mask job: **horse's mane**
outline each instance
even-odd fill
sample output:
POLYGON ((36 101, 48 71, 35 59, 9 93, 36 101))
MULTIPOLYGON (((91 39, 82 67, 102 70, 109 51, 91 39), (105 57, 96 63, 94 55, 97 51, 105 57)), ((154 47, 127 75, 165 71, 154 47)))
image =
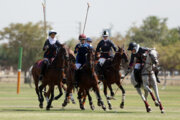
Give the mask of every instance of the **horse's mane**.
POLYGON ((150 54, 157 58, 158 54, 155 48, 151 48, 153 49, 150 49, 150 54))

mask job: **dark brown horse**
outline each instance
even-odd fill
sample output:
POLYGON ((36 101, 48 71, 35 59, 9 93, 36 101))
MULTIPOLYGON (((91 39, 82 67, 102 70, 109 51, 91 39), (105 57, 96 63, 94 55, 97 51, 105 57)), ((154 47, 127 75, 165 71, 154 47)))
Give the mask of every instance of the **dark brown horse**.
MULTIPOLYGON (((68 48, 65 46, 69 55, 69 59, 65 61, 66 66, 64 72, 63 77, 63 81, 64 82, 60 82, 60 84, 56 82, 55 85, 57 85, 59 92, 59 93, 55 98, 54 96, 54 100, 58 100, 63 94, 62 87, 66 93, 67 89, 67 88, 63 85, 67 83, 66 79, 65 80, 64 78, 67 78, 66 77, 68 73, 68 69, 69 63, 73 63, 74 62, 75 64, 75 59, 74 52, 69 48, 68 48)), ((47 92, 44 93, 46 94, 44 94, 48 103, 49 100, 50 92, 50 88, 47 92)), ((70 97, 70 98, 73 104, 75 104, 75 101, 72 94, 72 92, 71 90, 70 97)))
POLYGON ((125 91, 121 84, 121 73, 118 71, 120 71, 121 63, 122 59, 126 59, 127 62, 127 56, 124 51, 123 48, 118 48, 118 50, 115 54, 114 58, 111 60, 106 60, 102 67, 102 72, 104 77, 103 79, 99 79, 103 82, 104 88, 104 94, 106 97, 109 108, 110 109, 112 109, 112 106, 110 102, 111 97, 110 98, 107 94, 107 87, 109 88, 111 92, 111 96, 115 96, 114 95, 114 93, 112 89, 111 85, 115 83, 121 90, 122 92, 122 101, 120 105, 121 109, 122 108, 124 107, 125 91))
POLYGON ((46 73, 44 77, 43 76, 42 84, 38 87, 39 80, 38 80, 40 73, 41 70, 37 62, 34 65, 32 69, 32 73, 34 80, 35 84, 36 92, 38 96, 38 99, 40 103, 39 105, 41 109, 43 107, 43 103, 44 99, 42 93, 43 88, 45 88, 47 84, 49 87, 49 89, 51 93, 50 101, 49 99, 46 109, 49 110, 53 99, 54 99, 54 85, 59 84, 61 85, 64 73, 64 70, 66 66, 65 62, 66 62, 69 57, 66 49, 63 44, 61 46, 54 60, 51 65, 50 65, 46 71, 46 73))
MULTIPOLYGON (((78 96, 80 107, 83 111, 85 109, 84 106, 83 101, 82 103, 82 98, 87 95, 88 95, 89 101, 90 106, 92 110, 94 110, 94 106, 92 101, 92 97, 90 95, 89 90, 92 88, 96 95, 98 100, 98 106, 102 106, 102 109, 106 110, 106 108, 101 98, 100 93, 99 87, 98 84, 98 79, 94 69, 95 65, 94 64, 94 53, 92 49, 89 49, 87 54, 86 55, 86 63, 81 67, 82 68, 76 71, 77 77, 79 91, 78 89, 78 96)), ((64 100, 63 106, 66 106, 67 102, 68 93, 66 96, 65 102, 64 100)), ((73 70, 74 75, 75 74, 75 70, 73 70)), ((72 84, 71 87, 72 89, 72 84)), ((72 81, 72 79, 70 80, 72 81)), ((74 82, 70 82, 72 83, 74 82)))

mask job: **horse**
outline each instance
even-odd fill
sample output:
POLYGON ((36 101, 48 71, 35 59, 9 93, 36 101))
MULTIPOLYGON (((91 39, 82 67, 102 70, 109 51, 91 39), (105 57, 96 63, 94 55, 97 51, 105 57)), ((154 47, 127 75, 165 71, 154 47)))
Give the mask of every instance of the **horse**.
MULTIPOLYGON (((155 103, 155 106, 159 106, 159 107, 161 111, 161 113, 164 113, 164 109, 160 100, 159 94, 158 92, 158 88, 156 80, 155 74, 153 70, 153 68, 154 64, 158 63, 157 55, 157 51, 155 49, 151 49, 151 50, 144 54, 146 56, 144 65, 141 72, 142 77, 142 81, 141 88, 136 88, 136 89, 138 93, 141 97, 145 104, 146 110, 147 112, 151 112, 151 109, 147 101, 148 93, 149 92, 152 98, 155 103), (155 93, 156 97, 156 98, 154 96, 150 87, 152 87, 155 93), (143 87, 145 93, 144 93, 145 95, 142 94, 141 89, 143 87), (157 98, 157 100, 155 99, 157 98)), ((132 71, 131 76, 131 83, 135 86, 137 84, 135 80, 134 73, 134 71, 132 71)))
POLYGON ((103 79, 99 79, 103 82, 104 90, 103 89, 104 93, 104 94, 107 100, 108 105, 110 110, 112 109, 112 106, 110 102, 111 98, 107 94, 107 86, 110 90, 112 98, 114 95, 115 95, 112 89, 111 85, 115 83, 121 90, 122 92, 122 101, 120 105, 120 108, 124 108, 125 92, 124 88, 122 87, 121 80, 121 73, 119 72, 120 70, 122 59, 125 59, 127 63, 127 61, 128 61, 126 53, 125 53, 123 48, 118 47, 118 51, 115 54, 114 58, 109 60, 106 60, 102 67, 103 74, 104 78, 103 79))
MULTIPOLYGON (((94 67, 94 51, 92 49, 88 49, 88 53, 86 55, 86 62, 81 68, 76 71, 76 73, 78 80, 77 78, 78 84, 78 88, 79 88, 78 92, 78 96, 80 108, 82 110, 86 109, 84 107, 84 105, 81 99, 84 98, 81 96, 85 96, 88 95, 89 101, 90 106, 92 110, 94 110, 94 106, 92 101, 92 97, 90 95, 89 90, 92 88, 96 95, 98 100, 98 106, 102 106, 102 109, 105 110, 106 110, 106 108, 104 104, 100 95, 100 92, 98 84, 98 79, 94 69, 95 65, 94 67)), ((64 107, 66 104, 66 99, 63 104, 64 107)))
POLYGON ((54 97, 54 85, 56 84, 60 84, 61 87, 61 84, 63 77, 65 66, 65 62, 68 58, 70 56, 68 56, 66 48, 65 49, 64 45, 61 45, 61 46, 58 51, 56 56, 51 65, 49 65, 45 75, 43 78, 42 83, 39 87, 38 85, 39 81, 38 79, 41 71, 41 69, 38 65, 38 62, 36 62, 33 66, 32 70, 32 74, 34 79, 35 85, 36 94, 38 95, 38 99, 40 103, 39 106, 41 108, 43 108, 43 103, 44 99, 42 93, 43 88, 45 88, 47 84, 48 85, 51 93, 51 96, 46 107, 46 110, 50 110, 51 104, 54 97))
MULTIPOLYGON (((65 83, 66 85, 66 75, 68 71, 67 70, 69 62, 70 61, 71 62, 75 61, 74 53, 71 49, 66 46, 63 47, 66 47, 67 51, 69 55, 69 59, 65 61, 66 67, 65 68, 65 72, 64 73, 66 74, 63 74, 63 80, 60 84, 58 83, 54 84, 57 85, 59 92, 59 93, 55 98, 54 96, 54 100, 58 100, 63 94, 62 87, 66 93, 67 89, 64 85, 65 83)), ((49 101, 50 91, 49 89, 44 95, 45 95, 47 102, 49 101)), ((70 98, 73 104, 77 104, 76 103, 73 96, 72 91, 70 94, 70 98)))

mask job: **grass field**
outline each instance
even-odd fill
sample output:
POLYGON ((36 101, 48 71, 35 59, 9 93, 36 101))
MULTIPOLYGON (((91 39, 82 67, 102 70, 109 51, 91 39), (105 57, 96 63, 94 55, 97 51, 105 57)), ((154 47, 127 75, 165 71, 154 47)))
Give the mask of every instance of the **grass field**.
MULTIPOLYGON (((104 111, 99 107, 97 106, 97 102, 95 98, 94 93, 91 93, 94 103, 95 107, 95 111, 90 110, 89 104, 90 103, 86 102, 86 110, 82 112, 79 108, 79 104, 76 98, 76 104, 74 105, 70 103, 66 108, 62 109, 61 105, 64 99, 64 95, 60 100, 52 102, 54 107, 50 111, 46 111, 45 108, 41 110, 38 106, 38 102, 36 94, 34 88, 30 88, 29 86, 25 84, 21 85, 21 91, 19 95, 16 94, 16 84, 8 83, 0 83, 0 120, 62 120, 111 120, 150 120, 180 120, 180 86, 167 86, 165 90, 159 89, 161 100, 164 106, 165 110, 165 114, 161 114, 159 108, 155 107, 149 95, 148 99, 150 106, 151 104, 152 112, 150 113, 146 113, 144 105, 140 97, 132 86, 133 85, 127 85, 123 87, 126 89, 126 93, 125 108, 120 110, 119 106, 121 99, 121 91, 119 90, 115 96, 116 100, 112 100, 112 104, 113 110, 104 111)), ((102 94, 103 100, 105 95, 102 94)), ((46 104, 44 101, 44 108, 46 104)), ((105 99, 104 102, 107 106, 105 99)), ((75 92, 74 97, 77 98, 75 94, 75 92)), ((56 92, 57 95, 57 89, 56 92)))

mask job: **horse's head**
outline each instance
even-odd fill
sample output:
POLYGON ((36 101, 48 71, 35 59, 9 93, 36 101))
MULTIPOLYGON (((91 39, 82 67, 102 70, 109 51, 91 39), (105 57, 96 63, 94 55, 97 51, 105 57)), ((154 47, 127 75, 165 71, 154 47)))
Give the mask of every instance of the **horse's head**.
POLYGON ((143 54, 143 58, 145 62, 145 65, 144 70, 151 71, 152 71, 153 67, 153 64, 158 64, 158 55, 156 50, 155 49, 151 49, 151 50, 143 54))
POLYGON ((149 57, 150 57, 153 64, 158 64, 159 63, 158 60, 158 54, 156 50, 155 49, 151 49, 149 53, 149 57))
POLYGON ((90 69, 91 68, 94 66, 95 56, 94 50, 90 48, 89 47, 86 55, 86 60, 89 65, 90 65, 90 69))
POLYGON ((56 62, 56 66, 62 68, 66 67, 65 66, 65 62, 69 60, 69 55, 67 50, 65 46, 66 45, 61 45, 58 51, 57 52, 56 59, 55 57, 56 62))

